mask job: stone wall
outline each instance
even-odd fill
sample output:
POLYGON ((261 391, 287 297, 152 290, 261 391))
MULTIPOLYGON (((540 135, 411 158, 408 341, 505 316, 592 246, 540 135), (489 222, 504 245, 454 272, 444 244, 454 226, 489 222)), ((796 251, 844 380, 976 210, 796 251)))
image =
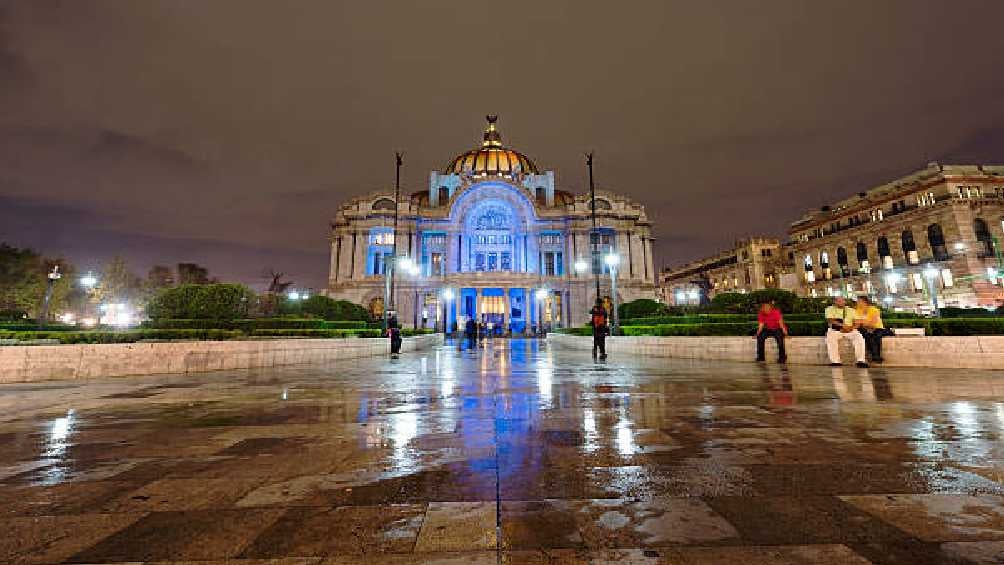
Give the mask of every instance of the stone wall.
MULTIPOLYGON (((978 368, 983 369, 1004 369, 1004 336, 935 336, 931 337, 887 337, 883 343, 884 367, 978 368)), ((616 336, 607 339, 607 350, 610 355, 646 356, 750 362, 755 359, 755 340, 749 337, 626 337, 616 336)), ((789 364, 828 364, 822 337, 790 337, 786 343, 789 364)), ((554 347, 587 350, 592 348, 592 338, 549 333, 548 342, 554 347)), ((851 345, 845 339, 842 345, 842 359, 845 364, 852 364, 854 359, 851 345)), ((772 339, 767 342, 767 360, 776 361, 776 348, 772 339)))
MULTIPOLYGON (((211 341, 35 346, 0 346, 0 383, 21 382, 55 379, 74 379, 167 373, 181 373, 271 367, 276 366, 335 362, 340 360, 389 354, 388 339, 350 339, 293 339, 226 341, 211 341)), ((441 333, 405 338, 402 350, 406 352, 430 348, 443 342, 441 333)))

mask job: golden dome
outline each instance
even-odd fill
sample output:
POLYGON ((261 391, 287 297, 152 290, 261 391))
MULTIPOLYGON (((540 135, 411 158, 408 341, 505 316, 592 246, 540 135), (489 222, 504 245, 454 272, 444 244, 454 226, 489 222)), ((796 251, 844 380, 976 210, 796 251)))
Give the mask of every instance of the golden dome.
POLYGON ((447 174, 466 174, 474 176, 506 176, 513 177, 520 174, 539 174, 537 167, 530 159, 521 153, 503 146, 501 140, 501 136, 494 126, 499 116, 495 115, 486 116, 488 124, 484 134, 484 140, 481 147, 468 151, 454 158, 443 172, 447 174))

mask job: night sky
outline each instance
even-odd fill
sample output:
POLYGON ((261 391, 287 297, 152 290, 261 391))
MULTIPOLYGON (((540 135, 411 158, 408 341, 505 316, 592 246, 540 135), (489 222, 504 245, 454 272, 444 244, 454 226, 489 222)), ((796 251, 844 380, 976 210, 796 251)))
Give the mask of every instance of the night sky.
POLYGON ((929 161, 1004 164, 1004 3, 999 0, 821 2, 733 1, 338 2, 13 0, 0 0, 0 240, 66 256, 86 270, 120 253, 142 274, 151 263, 200 262, 221 278, 259 284, 263 268, 286 272, 300 286, 323 287, 328 263, 328 223, 340 203, 353 196, 393 186, 395 149, 405 152, 404 189, 426 189, 429 173, 479 141, 486 113, 498 113, 504 141, 557 174, 559 187, 576 193, 588 189, 582 152, 595 150, 597 186, 627 194, 645 205, 656 226, 658 265, 678 264, 724 248, 739 236, 780 233, 803 212, 922 167, 929 161))

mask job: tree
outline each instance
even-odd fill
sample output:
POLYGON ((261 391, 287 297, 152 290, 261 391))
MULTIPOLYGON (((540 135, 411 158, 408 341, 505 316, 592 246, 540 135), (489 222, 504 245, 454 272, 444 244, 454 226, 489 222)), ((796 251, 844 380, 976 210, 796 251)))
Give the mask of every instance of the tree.
POLYGON ((332 321, 366 321, 370 319, 369 311, 357 304, 343 300, 335 300, 319 294, 302 301, 299 306, 302 313, 332 321))
POLYGON ((180 285, 197 284, 195 285, 208 284, 212 282, 209 277, 208 269, 195 263, 177 263, 177 283, 180 285))
POLYGON ((147 314, 153 319, 204 319, 229 320, 247 317, 254 295, 248 288, 238 284, 228 284, 213 283, 200 285, 194 284, 181 285, 160 290, 147 304, 147 314))
POLYGON ((667 309, 663 304, 651 299, 640 299, 624 303, 619 305, 619 316, 622 320, 626 319, 644 317, 663 315, 667 313, 667 309))
POLYGON ((146 286, 148 290, 153 291, 168 287, 173 286, 175 281, 173 272, 169 267, 161 265, 153 265, 147 273, 146 286))
POLYGON ((143 281, 136 274, 131 271, 123 258, 116 256, 104 268, 96 291, 101 303, 136 303, 142 301, 143 295, 143 281))
POLYGON ((33 250, 25 248, 17 248, 0 242, 0 318, 13 318, 34 317, 39 313, 48 282, 47 275, 55 265, 59 264, 62 277, 54 285, 49 311, 54 312, 64 309, 73 292, 74 267, 66 261, 59 259, 46 258, 33 250))

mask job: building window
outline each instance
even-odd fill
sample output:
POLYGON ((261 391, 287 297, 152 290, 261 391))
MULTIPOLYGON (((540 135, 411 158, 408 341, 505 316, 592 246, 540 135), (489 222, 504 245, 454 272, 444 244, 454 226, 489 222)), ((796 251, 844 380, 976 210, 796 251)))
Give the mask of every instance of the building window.
POLYGON ((849 274, 848 263, 848 258, 846 250, 844 247, 837 247, 837 256, 838 270, 841 277, 847 276, 849 274))
POLYGON ((909 264, 914 265, 919 264, 919 258, 914 238, 911 230, 904 230, 901 234, 902 248, 909 264))
POLYGON ((446 186, 442 186, 437 190, 439 191, 438 198, 439 204, 442 205, 448 203, 450 197, 449 190, 446 186))
POLYGON ((761 249, 761 256, 767 258, 771 257, 772 255, 772 250, 770 249, 761 249))
POLYGON ((824 269, 829 268, 829 257, 827 252, 824 251, 820 253, 820 266, 824 269))
POLYGON ((928 192, 917 196, 917 205, 921 207, 933 205, 935 202, 935 197, 933 192, 928 192))
POLYGON ((510 252, 501 252, 501 270, 506 271, 512 271, 512 257, 510 252))
POLYGON ((862 264, 868 261, 868 252, 866 244, 862 242, 858 242, 856 245, 856 258, 858 263, 862 264))
POLYGON ((871 211, 871 220, 872 222, 881 221, 883 220, 883 213, 881 209, 876 209, 871 211))
POLYGON ((943 285, 946 289, 954 286, 954 280, 953 275, 951 269, 946 268, 941 270, 943 285))
POLYGON ((958 193, 959 198, 964 199, 977 199, 982 197, 982 191, 981 187, 977 186, 961 186, 961 185, 957 187, 958 193))
POLYGON ((376 201, 372 206, 372 210, 389 210, 393 211, 395 209, 394 200, 387 198, 383 198, 376 201))
POLYGON ((980 253, 984 256, 991 256, 994 254, 993 245, 993 240, 986 221, 981 218, 976 218, 974 221, 974 230, 976 238, 979 243, 981 248, 980 253))
POLYGON ((912 273, 911 278, 913 285, 913 291, 920 291, 924 289, 924 285, 923 278, 921 273, 912 273))
POLYGON ((430 257, 430 266, 432 275, 443 275, 443 253, 433 252, 430 257))
POLYGON ((935 223, 928 226, 927 230, 928 240, 933 252, 934 259, 940 261, 947 260, 949 256, 945 242, 944 235, 940 224, 935 223))

